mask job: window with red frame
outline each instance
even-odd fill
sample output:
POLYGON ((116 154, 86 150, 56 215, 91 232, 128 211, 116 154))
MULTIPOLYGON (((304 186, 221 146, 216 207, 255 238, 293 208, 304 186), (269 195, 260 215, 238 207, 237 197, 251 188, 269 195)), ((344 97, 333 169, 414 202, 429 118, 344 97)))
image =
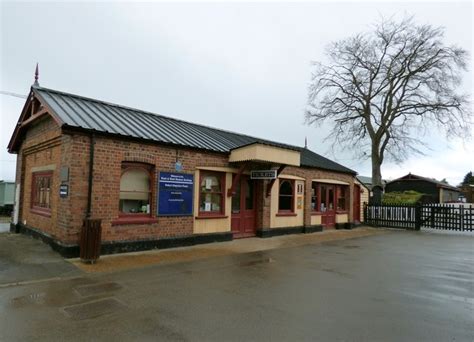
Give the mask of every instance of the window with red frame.
POLYGON ((199 215, 224 215, 224 205, 225 175, 224 173, 208 172, 201 172, 200 183, 199 211, 199 215))
POLYGON ((315 182, 312 183, 311 194, 311 210, 314 211, 319 211, 320 209, 320 205, 318 201, 318 200, 320 196, 319 194, 320 190, 319 184, 315 182))
POLYGON ((338 185, 334 194, 334 185, 322 183, 312 182, 312 192, 311 203, 312 211, 320 212, 324 212, 327 210, 333 210, 334 203, 338 211, 348 211, 348 202, 349 186, 345 185, 338 185))
POLYGON ((151 197, 152 193, 151 188, 151 181, 152 167, 146 164, 132 163, 124 163, 122 166, 122 173, 120 181, 120 187, 119 208, 121 216, 150 216, 151 212, 151 197))
POLYGON ((31 208, 38 212, 42 212, 47 214, 51 212, 51 195, 52 181, 53 171, 48 171, 46 172, 39 172, 33 173, 32 178, 32 193, 31 208))
POLYGON ((280 181, 279 190, 279 194, 278 211, 281 212, 293 212, 294 210, 294 182, 291 180, 285 180, 281 179, 280 181))
POLYGON ((348 195, 347 197, 349 187, 347 186, 338 186, 337 191, 337 210, 342 211, 344 211, 348 209, 347 201, 348 199, 348 195))

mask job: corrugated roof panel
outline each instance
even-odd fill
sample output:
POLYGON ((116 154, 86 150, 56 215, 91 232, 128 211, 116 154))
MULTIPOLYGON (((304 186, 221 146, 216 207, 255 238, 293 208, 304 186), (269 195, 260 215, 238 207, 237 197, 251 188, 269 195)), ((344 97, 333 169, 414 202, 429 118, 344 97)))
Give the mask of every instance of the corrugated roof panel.
POLYGON ((96 117, 97 115, 97 120, 100 120, 102 122, 102 126, 105 126, 104 131, 110 133, 116 133, 124 135, 126 135, 126 134, 125 130, 112 119, 110 118, 110 114, 108 113, 95 103, 93 102, 88 102, 84 101, 85 105, 90 108, 91 112, 95 113, 96 117))
POLYGON ((137 113, 127 109, 121 109, 121 111, 125 114, 123 115, 127 114, 134 118, 134 119, 140 126, 140 130, 145 133, 144 134, 143 136, 147 138, 152 140, 163 141, 163 136, 162 138, 159 134, 159 129, 156 124, 153 120, 151 120, 144 115, 137 115, 137 113))
POLYGON ((107 111, 110 115, 117 123, 123 127, 126 133, 126 135, 136 137, 140 137, 140 133, 133 123, 133 120, 122 115, 121 113, 117 112, 113 106, 103 106, 102 108, 107 111))
POLYGON ((45 101, 48 105, 61 119, 61 120, 67 124, 74 125, 78 125, 78 123, 74 121, 71 115, 69 115, 53 97, 51 93, 45 91, 39 93, 39 97, 45 101))
POLYGON ((225 152, 220 146, 210 135, 206 135, 202 130, 201 127, 193 125, 188 123, 176 121, 177 122, 171 122, 171 120, 167 120, 167 123, 175 126, 174 132, 177 133, 181 131, 184 138, 185 144, 189 144, 196 147, 205 149, 221 151, 225 152))
POLYGON ((79 101, 72 97, 63 97, 63 101, 69 105, 77 115, 79 117, 83 118, 87 123, 89 125, 87 126, 99 131, 104 131, 106 127, 102 127, 98 122, 97 117, 98 116, 96 112, 91 110, 85 105, 86 101, 79 101))
POLYGON ((232 149, 254 143, 259 143, 301 151, 301 165, 304 166, 355 174, 354 171, 315 153, 307 149, 240 134, 171 118, 164 116, 80 96, 40 87, 33 86, 33 90, 42 100, 46 102, 60 119, 67 125, 87 129, 151 140, 159 142, 191 147, 219 152, 228 152, 232 149))

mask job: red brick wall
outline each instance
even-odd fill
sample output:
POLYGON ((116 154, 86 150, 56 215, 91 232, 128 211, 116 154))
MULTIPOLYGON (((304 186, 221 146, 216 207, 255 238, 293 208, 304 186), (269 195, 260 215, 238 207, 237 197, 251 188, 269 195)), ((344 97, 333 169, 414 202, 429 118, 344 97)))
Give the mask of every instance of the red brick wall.
POLYGON ((21 185, 20 211, 19 222, 38 229, 57 239, 62 240, 64 230, 59 229, 57 222, 58 215, 59 189, 59 172, 61 161, 61 149, 60 145, 61 131, 54 121, 49 116, 32 123, 27 131, 20 149, 18 156, 17 180, 21 185), (46 168, 53 169, 53 173, 51 193, 51 216, 49 217, 35 213, 31 211, 32 177, 32 173, 36 170, 46 168))
MULTIPOLYGON (((142 162, 154 165, 155 170, 151 208, 152 216, 156 214, 156 190, 159 171, 174 171, 176 159, 176 149, 168 147, 150 144, 133 142, 103 137, 95 137, 92 206, 92 218, 101 219, 103 232, 102 237, 103 241, 121 241, 184 236, 193 234, 193 217, 158 217, 158 223, 135 225, 112 225, 112 221, 117 219, 119 214, 119 197, 121 170, 121 162, 142 162)), ((90 137, 80 134, 70 135, 72 142, 72 156, 68 161, 70 169, 70 207, 65 212, 69 217, 70 238, 77 241, 82 223, 86 213, 89 161, 89 155, 90 137)), ((196 166, 212 166, 223 167, 227 166, 227 156, 222 154, 184 149, 179 149, 179 158, 183 166, 183 172, 194 173, 196 166)))
MULTIPOLYGON (((19 152, 17 178, 22 182, 20 221, 42 231, 67 244, 77 244, 83 221, 86 216, 87 206, 89 170, 89 158, 91 137, 85 133, 62 132, 52 119, 46 118, 35 124, 28 131, 19 152), (52 196, 52 215, 48 218, 30 212, 29 205, 31 198, 31 174, 33 168, 54 164, 52 196), (65 198, 59 198, 60 172, 61 167, 69 167, 69 195, 65 198)), ((120 241, 141 240, 193 235, 193 217, 158 217, 156 223, 136 225, 112 225, 112 221, 117 220, 119 213, 119 193, 122 162, 141 162, 154 165, 153 199, 151 205, 152 216, 156 215, 156 194, 158 171, 174 171, 177 149, 148 143, 128 141, 116 138, 95 136, 92 205, 92 218, 101 219, 103 230, 102 241, 120 241)), ((354 177, 350 175, 306 168, 286 167, 282 174, 298 176, 306 179, 305 188, 305 208, 304 225, 311 225, 311 180, 317 178, 338 180, 349 183, 352 197, 354 177)), ((183 166, 183 172, 194 173, 197 166, 228 167, 228 156, 224 154, 182 148, 178 150, 179 158, 183 166)), ((265 196, 267 181, 262 181, 257 184, 257 188, 261 194, 257 196, 258 203, 257 224, 259 229, 270 227, 270 197, 265 196)), ((276 183, 272 191, 278 191, 276 183)), ((350 219, 352 216, 352 206, 350 206, 350 219)))

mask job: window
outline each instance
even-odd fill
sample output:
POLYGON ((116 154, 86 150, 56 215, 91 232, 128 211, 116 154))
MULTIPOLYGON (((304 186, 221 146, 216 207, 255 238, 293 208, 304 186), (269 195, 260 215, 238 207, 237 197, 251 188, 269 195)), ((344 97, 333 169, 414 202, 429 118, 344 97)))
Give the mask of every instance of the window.
POLYGON ((289 180, 280 180, 278 210, 281 212, 293 212, 294 210, 294 185, 293 181, 289 180))
POLYGON ((219 215, 224 214, 224 195, 225 173, 205 172, 201 172, 200 187, 199 213, 205 215, 219 215))
POLYGON ((337 210, 341 210, 344 211, 348 209, 347 206, 347 199, 348 187, 346 186, 338 186, 338 191, 337 206, 337 210))
POLYGON ((320 185, 320 193, 321 195, 319 212, 326 212, 327 210, 327 187, 324 185, 320 185))
POLYGON ((313 182, 312 185, 312 195, 311 199, 312 211, 320 212, 324 213, 328 211, 332 211, 335 209, 339 211, 348 211, 349 187, 346 185, 336 185, 313 182))
POLYGON ((33 173, 32 178, 32 188, 31 207, 34 212, 41 214, 45 214, 49 216, 51 213, 51 195, 52 179, 53 171, 47 171, 45 172, 39 172, 33 173))
POLYGON ((314 211, 319 211, 318 199, 319 197, 319 188, 318 183, 313 182, 312 184, 311 195, 311 210, 314 211))
POLYGON ((334 210, 334 196, 335 198, 334 190, 334 186, 328 186, 328 201, 327 206, 328 210, 334 210))
POLYGON ((151 202, 151 178, 150 176, 152 168, 145 164, 130 164, 122 164, 122 174, 120 182, 120 192, 119 207, 121 215, 145 215, 149 216, 151 212, 150 206, 151 202))

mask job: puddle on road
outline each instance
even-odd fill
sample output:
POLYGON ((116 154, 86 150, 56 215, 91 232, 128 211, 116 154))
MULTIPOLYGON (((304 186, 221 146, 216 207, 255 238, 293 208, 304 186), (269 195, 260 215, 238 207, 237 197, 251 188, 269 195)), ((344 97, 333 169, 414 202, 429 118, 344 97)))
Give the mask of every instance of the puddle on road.
POLYGON ((348 278, 352 278, 352 276, 350 274, 346 273, 330 268, 321 268, 321 272, 322 271, 335 274, 340 276, 348 278))
POLYGON ((44 304, 46 295, 45 293, 33 293, 28 295, 14 298, 11 301, 12 305, 16 308, 34 304, 44 304))
POLYGON ((105 294, 112 291, 116 291, 122 289, 121 285, 115 282, 111 282, 107 283, 95 284, 85 285, 79 286, 74 288, 77 293, 79 293, 80 296, 85 297, 103 294, 105 294))
POLYGON ((266 259, 262 259, 249 261, 239 263, 239 266, 243 267, 247 267, 262 264, 271 263, 275 262, 275 260, 271 258, 264 258, 266 259))
POLYGON ((113 313, 126 308, 126 305, 122 303, 115 298, 108 298, 102 299, 96 301, 88 302, 67 307, 62 308, 61 310, 65 315, 74 320, 83 320, 97 317, 113 313))

